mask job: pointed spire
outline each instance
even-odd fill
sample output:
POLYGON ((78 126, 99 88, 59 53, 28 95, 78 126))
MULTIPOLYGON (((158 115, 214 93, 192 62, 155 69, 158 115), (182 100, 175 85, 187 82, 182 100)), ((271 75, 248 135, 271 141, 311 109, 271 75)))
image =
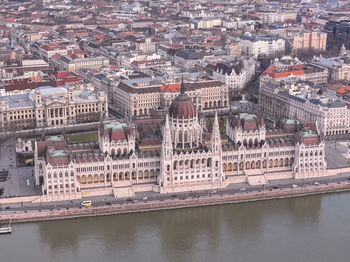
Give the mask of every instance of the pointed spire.
POLYGON ((181 94, 185 94, 185 90, 183 76, 182 74, 181 86, 180 91, 181 94))
POLYGON ((215 111, 215 116, 212 130, 211 139, 211 147, 213 152, 217 152, 221 150, 221 137, 219 127, 217 111, 215 111))
POLYGON ((215 114, 213 126, 213 131, 215 128, 219 128, 218 120, 217 111, 215 111, 215 114))
POLYGON ((166 114, 165 123, 164 130, 170 130, 170 127, 168 114, 166 114))
POLYGON ((173 147, 172 143, 171 132, 170 127, 168 114, 166 114, 165 122, 163 131, 163 135, 162 148, 163 155, 168 156, 172 154, 173 147))
POLYGON ((346 54, 347 51, 344 44, 343 44, 340 49, 340 55, 342 55, 346 54))

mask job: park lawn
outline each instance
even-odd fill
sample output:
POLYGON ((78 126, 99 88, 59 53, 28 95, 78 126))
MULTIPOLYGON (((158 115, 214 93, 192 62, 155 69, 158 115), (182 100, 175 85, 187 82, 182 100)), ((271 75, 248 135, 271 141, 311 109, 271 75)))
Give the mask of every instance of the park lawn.
MULTIPOLYGON (((219 129, 221 133, 225 133, 226 131, 226 123, 227 119, 219 119, 219 129)), ((213 125, 214 120, 212 119, 206 119, 206 126, 208 129, 212 127, 211 126, 213 125)))
POLYGON ((96 133, 89 133, 85 134, 71 135, 67 136, 67 139, 69 143, 75 143, 92 142, 97 142, 98 140, 98 134, 96 133))

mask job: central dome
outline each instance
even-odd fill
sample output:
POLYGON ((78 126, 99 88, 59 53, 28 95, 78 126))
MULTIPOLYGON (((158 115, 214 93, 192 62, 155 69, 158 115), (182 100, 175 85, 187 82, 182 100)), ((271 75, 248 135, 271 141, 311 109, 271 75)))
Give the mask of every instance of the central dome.
POLYGON ((190 97, 185 94, 183 81, 182 80, 181 87, 181 93, 175 99, 172 103, 169 108, 169 113, 170 117, 180 119, 187 119, 195 117, 196 113, 196 111, 193 103, 190 97))

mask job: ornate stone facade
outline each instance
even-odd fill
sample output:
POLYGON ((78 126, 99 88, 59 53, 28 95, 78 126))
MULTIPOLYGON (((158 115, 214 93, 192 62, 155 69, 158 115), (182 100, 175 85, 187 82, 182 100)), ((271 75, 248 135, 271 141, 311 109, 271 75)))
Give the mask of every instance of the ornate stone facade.
POLYGON ((320 86, 312 85, 310 83, 300 82, 295 83, 267 83, 261 84, 259 92, 259 106, 265 113, 282 119, 295 119, 301 122, 307 122, 312 121, 316 122, 320 133, 324 135, 331 135, 346 134, 350 133, 350 110, 345 102, 340 99, 326 94, 323 95, 319 93, 322 91, 320 86))
POLYGON ((213 73, 213 77, 218 80, 227 85, 229 89, 231 94, 235 94, 242 90, 249 81, 252 80, 255 74, 255 60, 251 58, 249 59, 243 59, 232 61, 229 63, 217 63, 214 69, 213 73))
MULTIPOLYGON (((139 78, 122 81, 115 90, 118 95, 115 100, 115 104, 120 110, 134 116, 139 117, 149 116, 151 109, 163 108, 168 109, 173 101, 180 92, 180 83, 172 84, 162 83, 162 80, 157 78, 139 78)), ((212 111, 224 108, 229 109, 228 96, 228 86, 217 80, 203 80, 190 83, 185 83, 186 89, 186 94, 191 98, 196 110, 205 111, 212 111)))
POLYGON ((35 176, 37 185, 41 186, 43 194, 49 199, 67 199, 91 195, 112 194, 116 197, 133 196, 136 192, 153 191, 161 193, 223 188, 231 183, 244 182, 256 184, 258 178, 260 184, 269 183, 266 174, 280 172, 282 178, 289 173, 294 177, 306 177, 321 176, 325 174, 324 145, 317 134, 309 129, 302 128, 295 122, 286 122, 283 130, 268 130, 263 119, 249 114, 229 115, 226 119, 226 128, 216 112, 214 119, 207 119, 207 125, 200 119, 190 98, 186 95, 183 83, 180 94, 173 102, 164 120, 150 119, 132 123, 101 123, 99 130, 99 143, 71 144, 62 137, 54 137, 36 143, 35 156, 35 176))
POLYGON ((82 86, 70 87, 40 87, 33 90, 29 93, 4 97, 0 97, 0 127, 4 130, 12 130, 38 128, 44 127, 59 126, 96 121, 103 119, 108 116, 108 103, 107 98, 104 92, 96 92, 82 86))

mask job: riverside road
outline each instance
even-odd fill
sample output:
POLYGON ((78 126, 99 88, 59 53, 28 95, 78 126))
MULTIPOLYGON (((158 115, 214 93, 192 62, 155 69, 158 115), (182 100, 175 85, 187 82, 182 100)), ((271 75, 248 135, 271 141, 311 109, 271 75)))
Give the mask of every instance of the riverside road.
POLYGON ((250 186, 246 186, 246 184, 236 185, 232 188, 228 188, 216 190, 211 190, 193 191, 182 193, 158 194, 160 193, 149 192, 137 195, 134 197, 113 199, 111 196, 96 197, 86 198, 82 200, 67 201, 38 203, 34 204, 25 203, 21 203, 2 205, 0 210, 0 214, 6 215, 23 213, 71 209, 82 209, 86 208, 81 205, 81 201, 86 200, 92 200, 92 207, 98 207, 118 205, 131 205, 137 203, 151 203, 183 200, 207 197, 217 197, 231 195, 247 195, 260 192, 291 190, 295 190, 305 188, 319 187, 323 185, 342 184, 350 184, 350 178, 349 174, 339 174, 341 175, 331 177, 312 179, 294 180, 284 180, 276 181, 272 184, 266 185, 250 186))

